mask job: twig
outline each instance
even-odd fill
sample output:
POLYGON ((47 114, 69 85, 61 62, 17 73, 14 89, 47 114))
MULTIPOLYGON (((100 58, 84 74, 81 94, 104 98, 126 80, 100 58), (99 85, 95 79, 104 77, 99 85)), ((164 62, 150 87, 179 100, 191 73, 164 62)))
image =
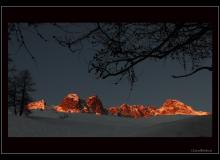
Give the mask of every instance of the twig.
POLYGON ((205 70, 213 71, 213 67, 209 67, 205 66, 206 67, 202 67, 198 68, 192 72, 188 74, 178 76, 174 75, 171 76, 174 78, 178 78, 187 77, 192 75, 201 70, 207 69, 205 70))

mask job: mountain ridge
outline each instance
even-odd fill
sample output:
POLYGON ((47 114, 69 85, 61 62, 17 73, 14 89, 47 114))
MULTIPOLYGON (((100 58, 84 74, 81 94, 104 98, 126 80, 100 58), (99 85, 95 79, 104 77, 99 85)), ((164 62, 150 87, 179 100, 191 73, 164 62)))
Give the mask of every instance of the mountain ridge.
MULTIPOLYGON (((94 113, 97 115, 101 115, 106 114, 114 116, 120 116, 134 118, 146 117, 145 118, 152 116, 167 115, 191 115, 200 116, 209 115, 210 113, 202 111, 198 111, 196 110, 191 106, 187 105, 182 102, 178 100, 169 98, 170 99, 165 100, 163 104, 158 108, 156 106, 150 105, 134 105, 122 104, 118 106, 109 106, 108 108, 104 108, 102 103, 99 97, 97 96, 90 96, 85 99, 85 100, 80 98, 76 93, 68 93, 57 106, 53 107, 53 108, 56 112, 75 113, 94 113)), ((32 102, 27 105, 26 104, 26 109, 31 110, 37 109, 41 109, 42 110, 47 109, 46 104, 44 100, 39 100, 41 101, 32 102)))

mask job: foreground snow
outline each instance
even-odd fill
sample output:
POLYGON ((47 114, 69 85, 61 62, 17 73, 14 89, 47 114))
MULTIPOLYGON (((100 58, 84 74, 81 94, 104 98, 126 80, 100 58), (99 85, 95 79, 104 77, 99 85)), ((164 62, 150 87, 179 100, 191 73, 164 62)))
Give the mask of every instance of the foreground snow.
POLYGON ((28 117, 17 117, 9 113, 8 120, 8 136, 11 137, 211 137, 211 127, 212 119, 211 115, 207 116, 159 116, 147 118, 143 118, 137 119, 118 117, 112 116, 107 115, 97 116, 93 114, 80 113, 74 114, 70 114, 58 113, 51 110, 46 111, 35 111, 28 117))

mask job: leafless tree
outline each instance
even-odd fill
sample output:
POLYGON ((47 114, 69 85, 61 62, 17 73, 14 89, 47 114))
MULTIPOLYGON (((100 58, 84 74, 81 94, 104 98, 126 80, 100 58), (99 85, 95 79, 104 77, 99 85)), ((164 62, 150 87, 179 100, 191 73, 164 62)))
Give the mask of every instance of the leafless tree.
POLYGON ((13 66, 13 61, 11 57, 9 57, 8 60, 9 65, 8 66, 8 107, 13 107, 14 109, 14 114, 17 115, 18 111, 20 116, 23 114, 24 108, 25 105, 32 100, 31 92, 35 91, 34 86, 35 84, 32 79, 30 72, 27 70, 25 70, 18 72, 15 66, 14 64, 13 66), (18 109, 18 105, 19 107, 19 112, 18 109))
POLYGON ((11 57, 9 55, 8 60, 8 107, 13 107, 14 109, 14 114, 17 115, 17 109, 16 107, 18 103, 18 82, 17 84, 18 79, 17 74, 16 76, 17 72, 17 71, 15 67, 12 63, 13 61, 11 57))
POLYGON ((11 77, 9 80, 8 85, 8 105, 9 107, 13 107, 14 109, 14 114, 17 115, 17 106, 19 101, 18 96, 19 96, 18 85, 18 80, 17 76, 13 76, 15 77, 11 77))
POLYGON ((27 70, 23 70, 25 71, 21 71, 18 75, 18 82, 19 96, 20 108, 19 113, 20 117, 23 113, 24 111, 24 106, 31 101, 32 101, 32 98, 30 93, 35 91, 34 86, 35 84, 32 79, 30 72, 27 70))

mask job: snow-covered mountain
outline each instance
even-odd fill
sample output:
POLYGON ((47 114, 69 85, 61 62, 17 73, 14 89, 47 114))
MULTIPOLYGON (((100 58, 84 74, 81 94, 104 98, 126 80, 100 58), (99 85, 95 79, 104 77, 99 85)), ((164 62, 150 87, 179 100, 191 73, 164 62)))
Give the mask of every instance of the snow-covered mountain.
MULTIPOLYGON (((97 115, 110 114, 108 115, 127 117, 135 118, 146 117, 164 115, 199 115, 197 116, 205 115, 209 115, 209 113, 207 112, 202 111, 198 111, 180 101, 173 99, 167 99, 159 108, 155 106, 149 105, 133 105, 123 104, 119 106, 104 108, 102 103, 99 97, 97 96, 91 96, 85 99, 85 100, 80 98, 77 94, 73 93, 70 93, 62 99, 61 103, 54 107, 55 112, 76 113, 94 113, 97 115)), ((43 105, 47 104, 43 100, 39 101, 33 102, 27 105, 26 108, 31 110, 36 109, 46 109, 48 108, 43 105)))
POLYGON ((198 111, 197 111, 192 107, 185 104, 184 103, 174 99, 167 99, 163 104, 158 110, 159 114, 168 115, 178 115, 176 114, 181 115, 206 115, 210 114, 208 112, 198 111))
POLYGON ((175 99, 168 99, 159 107, 148 105, 133 105, 123 104, 118 106, 108 107, 104 107, 99 97, 97 96, 91 96, 85 99, 80 98, 76 93, 68 93, 57 106, 49 106, 42 100, 30 103, 25 108, 33 112, 27 116, 15 116, 13 113, 9 112, 8 117, 8 136, 11 137, 210 137, 212 134, 212 117, 208 112, 198 111, 187 105, 175 99))

